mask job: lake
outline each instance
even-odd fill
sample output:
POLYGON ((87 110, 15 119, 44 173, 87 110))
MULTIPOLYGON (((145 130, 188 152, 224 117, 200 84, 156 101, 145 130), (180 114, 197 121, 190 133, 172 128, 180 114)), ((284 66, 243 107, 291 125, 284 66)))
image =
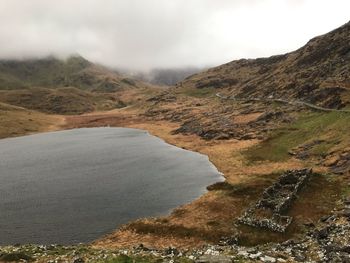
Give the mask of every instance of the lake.
POLYGON ((72 244, 91 241, 115 230, 118 226, 134 219, 152 216, 165 215, 178 206, 196 199, 206 191, 206 186, 224 179, 206 156, 170 145, 142 130, 125 128, 85 128, 71 130, 38 134, 0 140, 0 245, 29 243, 44 244, 54 243, 63 244, 72 244))

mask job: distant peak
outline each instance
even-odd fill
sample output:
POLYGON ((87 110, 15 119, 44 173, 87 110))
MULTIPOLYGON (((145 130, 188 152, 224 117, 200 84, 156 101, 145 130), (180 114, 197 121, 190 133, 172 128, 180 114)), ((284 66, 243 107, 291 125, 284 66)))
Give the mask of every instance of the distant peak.
POLYGON ((73 54, 75 55, 71 55, 67 58, 66 62, 69 64, 73 64, 71 63, 78 64, 83 66, 87 66, 91 64, 91 62, 90 62, 86 59, 80 55, 78 54, 73 54))

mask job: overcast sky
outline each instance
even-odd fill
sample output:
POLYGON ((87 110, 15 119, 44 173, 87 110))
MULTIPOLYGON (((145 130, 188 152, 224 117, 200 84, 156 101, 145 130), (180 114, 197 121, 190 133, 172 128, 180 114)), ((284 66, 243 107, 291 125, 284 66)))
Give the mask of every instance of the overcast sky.
POLYGON ((158 67, 207 66, 221 64, 239 58, 250 58, 273 55, 290 51, 302 46, 311 38, 340 26, 350 20, 350 0, 171 0, 0 0, 0 58, 22 58, 52 55, 66 56, 70 54, 77 53, 92 61, 115 67, 142 70, 158 67))

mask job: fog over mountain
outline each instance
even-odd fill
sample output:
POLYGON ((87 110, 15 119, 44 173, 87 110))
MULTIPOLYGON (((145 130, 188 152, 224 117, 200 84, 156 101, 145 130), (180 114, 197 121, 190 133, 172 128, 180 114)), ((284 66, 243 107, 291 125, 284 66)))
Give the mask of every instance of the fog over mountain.
POLYGON ((239 0, 174 0, 170 1, 158 0, 74 0, 62 0, 58 1, 48 0, 0 0, 0 59, 41 57, 52 55, 63 57, 77 53, 94 62, 117 68, 146 71, 156 68, 166 68, 201 67, 220 64, 243 57, 251 58, 283 53, 298 48, 314 36, 322 34, 348 21, 349 17, 350 4, 348 0, 319 1, 315 0, 251 0, 247 1, 239 0))
POLYGON ((198 73, 207 69, 207 67, 183 67, 181 68, 157 68, 147 71, 137 71, 137 72, 126 70, 119 69, 118 72, 139 80, 147 82, 158 85, 172 86, 181 81, 194 74, 198 73))

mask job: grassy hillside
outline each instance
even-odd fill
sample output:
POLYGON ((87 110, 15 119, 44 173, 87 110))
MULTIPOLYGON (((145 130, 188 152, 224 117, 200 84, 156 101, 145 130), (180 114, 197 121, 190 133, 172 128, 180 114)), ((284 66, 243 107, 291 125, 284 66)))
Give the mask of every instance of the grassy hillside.
POLYGON ((350 114, 346 113, 333 112, 329 113, 301 113, 297 121, 282 127, 271 132, 268 139, 254 147, 251 148, 245 153, 249 160, 254 161, 284 161, 292 156, 293 152, 303 151, 304 157, 322 159, 333 153, 346 148, 350 145, 350 134, 347 132, 350 128, 350 114))
POLYGON ((47 131, 53 129, 57 125, 59 125, 62 120, 60 117, 52 115, 48 115, 34 111, 32 111, 2 103, 0 103, 0 138, 12 137, 27 134, 38 132, 47 131))
POLYGON ((21 89, 31 87, 40 87, 53 88, 68 87, 68 86, 91 91, 104 92, 111 92, 124 89, 147 87, 147 84, 124 77, 116 72, 105 67, 94 64, 79 56, 72 56, 65 60, 62 60, 52 57, 40 59, 22 60, 4 60, 0 61, 0 89, 6 90, 13 89, 21 89))
POLYGON ((64 114, 79 114, 96 110, 106 110, 123 107, 125 104, 119 100, 117 95, 112 94, 94 93, 89 92, 70 87, 51 89, 45 88, 32 88, 17 90, 10 90, 12 91, 4 90, 0 91, 0 102, 22 107, 47 113, 64 114))
POLYGON ((65 60, 61 60, 53 57, 49 57, 41 59, 19 60, 6 60, 0 61, 0 102, 35 110, 46 113, 63 114, 79 114, 99 110, 109 110, 126 106, 136 102, 141 98, 147 96, 155 92, 160 88, 139 81, 124 77, 116 72, 100 65, 94 64, 79 56, 72 56, 65 60))

